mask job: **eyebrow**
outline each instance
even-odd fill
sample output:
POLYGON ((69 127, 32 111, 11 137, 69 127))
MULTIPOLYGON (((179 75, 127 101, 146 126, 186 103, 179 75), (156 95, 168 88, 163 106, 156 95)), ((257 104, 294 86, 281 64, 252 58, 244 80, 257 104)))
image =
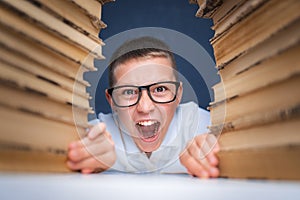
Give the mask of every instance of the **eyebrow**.
POLYGON ((156 80, 155 82, 151 82, 142 84, 140 84, 126 83, 126 82, 119 85, 115 85, 112 87, 127 86, 138 86, 136 87, 142 86, 149 85, 162 82, 171 81, 177 81, 175 77, 171 79, 164 79, 156 80))

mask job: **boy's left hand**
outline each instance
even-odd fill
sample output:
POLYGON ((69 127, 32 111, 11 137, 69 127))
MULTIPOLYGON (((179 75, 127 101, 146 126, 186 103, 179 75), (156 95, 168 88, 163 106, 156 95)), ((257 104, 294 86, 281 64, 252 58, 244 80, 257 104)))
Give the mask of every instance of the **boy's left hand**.
POLYGON ((203 134, 197 136, 191 141, 189 143, 185 149, 180 156, 180 160, 181 164, 185 166, 189 174, 201 178, 214 178, 219 176, 218 161, 216 154, 219 150, 219 146, 217 140, 215 136, 211 134, 203 134))

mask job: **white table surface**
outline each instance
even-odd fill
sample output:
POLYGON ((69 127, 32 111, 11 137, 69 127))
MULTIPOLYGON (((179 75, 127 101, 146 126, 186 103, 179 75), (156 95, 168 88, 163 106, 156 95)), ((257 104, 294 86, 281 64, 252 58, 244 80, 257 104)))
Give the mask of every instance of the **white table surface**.
POLYGON ((241 200, 248 199, 254 200, 259 199, 273 200, 278 199, 285 200, 296 199, 300 199, 300 182, 290 181, 251 180, 227 179, 215 179, 201 180, 187 175, 165 174, 137 174, 111 173, 107 172, 98 174, 84 175, 78 173, 66 174, 14 174, 0 173, 0 200, 27 199, 48 200, 64 200, 68 199, 77 200, 82 199, 86 200, 97 199, 101 200, 120 199, 132 200, 136 199, 143 200, 155 200, 159 199, 170 200, 188 200, 193 199, 202 200, 206 199, 210 200, 219 199, 241 200))

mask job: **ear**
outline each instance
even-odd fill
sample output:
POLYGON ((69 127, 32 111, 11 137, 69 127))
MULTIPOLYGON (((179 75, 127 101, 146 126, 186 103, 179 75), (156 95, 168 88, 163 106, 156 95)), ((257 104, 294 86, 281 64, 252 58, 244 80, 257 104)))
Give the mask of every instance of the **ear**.
POLYGON ((113 102, 113 101, 111 96, 108 92, 106 88, 105 93, 105 95, 107 100, 113 110, 114 105, 113 102))
POLYGON ((176 100, 177 105, 179 105, 181 101, 183 92, 183 89, 182 82, 180 82, 180 85, 178 89, 176 100))

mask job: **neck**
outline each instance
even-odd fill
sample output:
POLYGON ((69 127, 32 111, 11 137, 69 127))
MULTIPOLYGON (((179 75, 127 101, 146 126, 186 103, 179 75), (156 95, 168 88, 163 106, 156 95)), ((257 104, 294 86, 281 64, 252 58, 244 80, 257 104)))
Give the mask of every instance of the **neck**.
POLYGON ((152 153, 153 152, 145 152, 145 154, 146 154, 149 159, 150 157, 152 153))

